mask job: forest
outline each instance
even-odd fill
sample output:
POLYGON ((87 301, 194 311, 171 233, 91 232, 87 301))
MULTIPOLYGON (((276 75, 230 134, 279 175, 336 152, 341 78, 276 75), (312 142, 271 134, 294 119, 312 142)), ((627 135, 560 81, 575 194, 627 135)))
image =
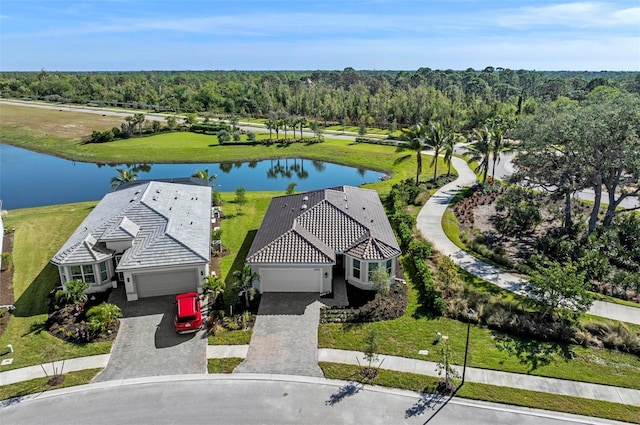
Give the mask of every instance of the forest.
POLYGON ((470 130, 479 126, 491 117, 534 113, 540 104, 562 98, 581 101, 597 86, 606 86, 632 93, 640 93, 640 72, 586 72, 564 71, 544 72, 487 67, 482 70, 469 69, 461 71, 421 68, 416 71, 359 71, 349 68, 338 71, 182 71, 100 72, 0 72, 0 97, 74 103, 95 106, 115 106, 174 113, 208 113, 221 116, 237 115, 266 118, 270 112, 298 116, 327 123, 394 130, 434 119, 453 118, 459 130, 470 130))

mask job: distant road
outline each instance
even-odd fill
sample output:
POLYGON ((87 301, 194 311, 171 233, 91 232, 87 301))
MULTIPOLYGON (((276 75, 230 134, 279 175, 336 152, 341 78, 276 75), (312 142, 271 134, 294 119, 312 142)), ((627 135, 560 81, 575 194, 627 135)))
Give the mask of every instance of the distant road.
MULTIPOLYGON (((0 104, 55 110, 94 114, 106 116, 126 117, 141 112, 137 110, 123 111, 100 107, 83 106, 64 104, 46 104, 37 102, 27 101, 0 99, 0 104)), ((145 113, 145 119, 149 121, 160 121, 165 122, 167 117, 172 115, 182 119, 184 117, 180 114, 164 113, 145 113)), ((239 123, 238 128, 248 131, 269 131, 263 126, 257 125, 253 125, 249 123, 239 123)), ((355 140, 356 136, 344 134, 338 134, 330 132, 324 134, 334 139, 347 140, 355 140)), ((308 137, 314 136, 312 132, 304 131, 304 135, 308 137)), ((294 132, 290 128, 289 132, 294 132)), ((281 129, 280 134, 284 133, 281 129)))

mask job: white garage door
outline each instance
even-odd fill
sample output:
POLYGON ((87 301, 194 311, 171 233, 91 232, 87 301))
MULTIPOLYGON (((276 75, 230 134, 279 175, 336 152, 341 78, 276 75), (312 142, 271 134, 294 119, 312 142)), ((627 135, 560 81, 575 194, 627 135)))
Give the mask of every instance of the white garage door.
POLYGON ((260 287, 262 292, 314 292, 321 293, 322 272, 320 268, 315 269, 311 268, 297 269, 269 269, 259 269, 260 281, 260 287))
POLYGON ((196 291, 197 287, 196 270, 190 269, 190 270, 156 273, 147 273, 134 276, 138 297, 141 298, 168 295, 172 295, 187 292, 196 291))

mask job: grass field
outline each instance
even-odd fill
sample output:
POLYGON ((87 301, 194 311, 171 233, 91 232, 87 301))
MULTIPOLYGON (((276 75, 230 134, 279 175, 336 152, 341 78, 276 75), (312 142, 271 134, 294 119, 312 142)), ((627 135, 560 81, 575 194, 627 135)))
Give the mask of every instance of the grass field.
MULTIPOLYGON (((474 367, 603 384, 640 389, 640 357, 605 349, 591 349, 576 345, 565 345, 517 338, 477 326, 471 326, 467 365, 474 367)), ((353 324, 321 324, 319 331, 319 347, 363 351, 365 337, 371 328, 378 336, 378 353, 432 361, 439 361, 438 349, 433 344, 437 332, 450 337, 449 342, 453 353, 451 362, 462 366, 465 349, 467 324, 442 317, 430 318, 420 309, 417 290, 410 288, 408 309, 405 315, 395 320, 375 323, 353 324), (430 350, 427 356, 418 353, 423 349, 430 350)))
POLYGON ((112 343, 105 342, 82 345, 67 343, 49 335, 44 326, 47 316, 47 308, 48 294, 59 281, 58 269, 48 262, 95 205, 95 201, 57 206, 15 210, 10 211, 5 220, 5 225, 10 228, 15 226, 13 258, 14 268, 13 289, 16 308, 5 331, 0 337, 0 346, 5 347, 8 343, 14 346, 13 363, 8 366, 1 366, 0 371, 46 362, 52 358, 62 359, 108 353, 112 343))

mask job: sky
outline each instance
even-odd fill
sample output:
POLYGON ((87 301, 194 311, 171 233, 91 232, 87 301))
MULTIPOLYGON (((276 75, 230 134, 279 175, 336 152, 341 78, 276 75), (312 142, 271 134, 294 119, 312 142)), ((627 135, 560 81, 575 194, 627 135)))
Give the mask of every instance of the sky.
POLYGON ((19 71, 212 70, 339 70, 349 67, 359 70, 416 70, 421 67, 461 70, 469 68, 480 70, 488 66, 527 70, 640 71, 640 0, 587 1, 525 0, 209 0, 2 0, 0 4, 0 71, 19 71))

